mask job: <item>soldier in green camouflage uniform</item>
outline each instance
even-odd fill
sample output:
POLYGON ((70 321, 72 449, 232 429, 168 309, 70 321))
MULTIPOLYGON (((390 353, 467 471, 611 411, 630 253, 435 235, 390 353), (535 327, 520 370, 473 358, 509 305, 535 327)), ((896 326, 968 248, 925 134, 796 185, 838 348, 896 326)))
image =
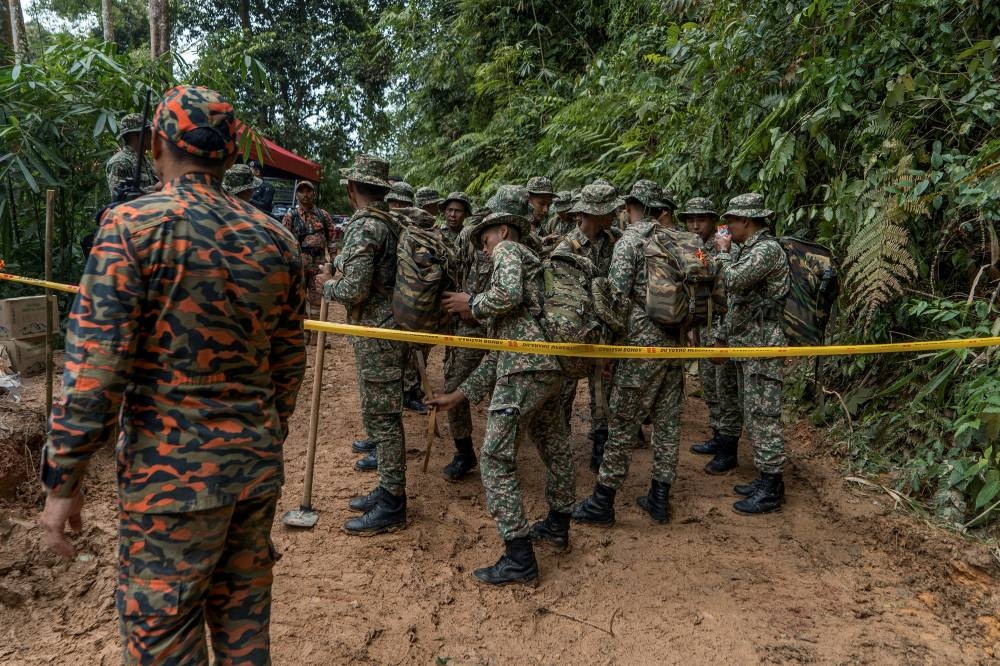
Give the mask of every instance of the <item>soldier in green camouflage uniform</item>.
POLYGON ((165 181, 161 191, 115 206, 104 217, 72 308, 66 339, 64 394, 52 408, 49 439, 42 455, 42 482, 48 492, 41 523, 46 544, 69 558, 75 555, 63 532, 66 522, 79 530, 83 486, 88 462, 118 426, 119 572, 116 598, 125 664, 209 664, 209 648, 217 664, 269 664, 272 569, 277 556, 269 536, 283 480, 282 449, 306 362, 302 325, 305 300, 302 265, 296 240, 272 218, 220 190, 223 173, 236 156, 239 127, 232 106, 219 93, 203 88, 179 86, 168 91, 154 113, 153 157, 165 181))
POLYGON ((532 211, 532 233, 541 239, 542 233, 542 225, 546 220, 551 205, 555 195, 551 179, 541 176, 530 177, 527 183, 528 201, 532 211))
MULTIPOLYGON (((485 209, 481 210, 471 217, 473 224, 464 226, 459 233, 455 243, 455 250, 460 266, 459 283, 463 292, 471 294, 484 293, 488 288, 493 264, 480 247, 473 245, 472 234, 476 225, 491 213, 488 207, 497 203, 492 198, 485 209)), ((444 477, 449 481, 456 482, 466 477, 476 466, 477 460, 473 444, 472 416, 468 400, 463 400, 448 410, 449 430, 457 450, 453 459, 443 470, 444 477)), ((485 350, 450 347, 445 347, 444 370, 446 393, 456 391, 459 387, 480 364, 485 355, 485 350)), ((452 332, 456 335, 471 337, 484 337, 483 324, 471 317, 454 316, 452 332)))
MULTIPOLYGON (((517 475, 517 447, 524 432, 530 434, 547 468, 546 497, 550 507, 549 517, 533 526, 532 532, 564 548, 568 545, 569 514, 574 499, 575 469, 559 405, 561 372, 558 360, 550 356, 492 351, 455 392, 444 394, 433 402, 446 410, 463 399, 478 402, 493 389, 480 466, 488 507, 507 548, 495 566, 475 570, 475 576, 485 583, 497 585, 536 580, 538 572, 517 475)), ((542 265, 537 256, 519 241, 530 229, 528 206, 522 188, 502 187, 489 206, 494 212, 474 227, 472 238, 477 244, 481 241, 493 267, 487 290, 479 294, 447 293, 443 303, 448 311, 486 322, 489 337, 540 342, 546 339, 537 318, 541 315, 544 284, 542 265)))
POLYGON ((543 239, 551 237, 562 238, 571 232, 577 225, 573 214, 569 212, 573 205, 573 193, 569 191, 560 191, 554 197, 551 207, 554 213, 546 222, 542 228, 543 239))
MULTIPOLYGON (((715 456, 706 466, 706 472, 718 474, 723 473, 736 466, 735 451, 743 428, 741 399, 738 392, 736 364, 730 360, 715 361, 708 359, 699 359, 699 373, 704 399, 709 412, 709 423, 714 435, 709 440, 690 446, 693 453, 715 456)), ((685 204, 685 209, 677 213, 678 219, 687 226, 689 232, 699 235, 705 252, 714 259, 719 254, 714 242, 719 217, 710 199, 695 196, 685 204)), ((699 345, 703 347, 714 347, 723 319, 721 308, 711 325, 700 326, 697 332, 699 345)))
POLYGON ((459 235, 465 225, 465 221, 472 213, 472 204, 468 196, 463 192, 451 192, 442 202, 445 225, 442 228, 442 234, 454 247, 459 235))
MULTIPOLYGON (((573 519, 610 526, 615 521, 614 504, 615 495, 627 476, 632 451, 641 425, 648 415, 652 416, 653 431, 652 436, 653 462, 651 487, 647 495, 637 498, 637 502, 655 521, 663 523, 669 520, 668 494, 675 477, 678 454, 683 387, 682 366, 679 361, 662 359, 625 359, 619 361, 614 375, 609 408, 609 436, 593 494, 575 509, 573 519)), ((625 199, 632 223, 615 246, 608 278, 616 307, 627 313, 627 331, 623 344, 630 346, 655 347, 678 346, 679 332, 662 328, 648 318, 645 311, 647 276, 644 249, 649 239, 658 227, 656 219, 661 209, 674 209, 674 203, 656 184, 649 181, 638 181, 625 199)), ((611 205, 600 210, 613 212, 611 205)))
MULTIPOLYGON (((717 237, 718 260, 723 271, 728 302, 728 308, 722 332, 721 344, 736 347, 775 347, 784 345, 783 317, 784 305, 790 286, 790 272, 785 252, 768 228, 768 219, 774 212, 765 208, 763 195, 749 192, 733 198, 723 216, 728 223, 732 236, 717 237), (739 252, 734 256, 729 253, 733 242, 741 244, 739 252)), ((784 499, 783 469, 786 459, 781 421, 783 366, 783 358, 740 359, 736 362, 745 423, 759 475, 752 483, 735 486, 734 491, 745 498, 733 504, 737 511, 750 514, 765 513, 779 509, 784 499)))
POLYGON ((404 181, 397 181, 391 185, 390 192, 386 195, 385 200, 391 209, 397 209, 411 207, 415 206, 414 192, 413 187, 404 181))
POLYGON ((436 189, 428 187, 421 187, 416 190, 415 201, 416 206, 423 209, 437 218, 440 218, 442 198, 440 194, 436 189))
MULTIPOLYGON (((557 246, 556 251, 570 252, 589 258, 598 271, 596 277, 608 275, 615 245, 622 235, 621 231, 612 225, 612 213, 598 215, 590 213, 595 207, 603 210, 610 201, 616 204, 620 201, 614 188, 609 185, 598 183, 584 187, 580 196, 568 211, 569 215, 582 217, 580 225, 575 225, 557 246)), ((595 365, 594 373, 588 378, 591 422, 589 436, 592 440, 591 469, 597 473, 608 436, 607 404, 604 383, 604 363, 599 361, 595 365)), ((561 399, 566 420, 569 425, 579 380, 566 379, 564 383, 561 399)))
MULTIPOLYGON (((133 113, 123 117, 119 123, 119 131, 117 137, 122 144, 120 149, 106 162, 105 169, 109 192, 113 198, 116 189, 122 181, 133 178, 142 131, 147 133, 145 144, 146 150, 151 150, 150 124, 143 124, 143 114, 133 113)), ((144 153, 140 170, 139 189, 146 193, 154 191, 159 181, 152 163, 144 153)))
MULTIPOLYGON (((356 211, 347 224, 341 253, 336 262, 340 274, 333 278, 326 267, 325 297, 345 305, 349 323, 373 327, 394 328, 391 303, 395 278, 396 256, 401 227, 398 219, 383 201, 390 188, 387 178, 389 165, 384 159, 362 154, 357 156, 353 166, 341 170, 347 182, 348 196, 356 211)), ((402 343, 372 338, 351 338, 354 350, 363 421, 368 439, 375 442, 379 480, 378 486, 367 495, 353 498, 348 504, 352 509, 364 512, 361 517, 347 521, 343 530, 352 535, 378 534, 402 529, 406 526, 405 443, 402 419, 402 370, 408 346, 402 343)))
POLYGON ((244 201, 249 202, 254 192, 261 184, 263 180, 255 175, 251 168, 245 164, 235 164, 226 171, 222 185, 223 190, 228 194, 236 197, 244 201))

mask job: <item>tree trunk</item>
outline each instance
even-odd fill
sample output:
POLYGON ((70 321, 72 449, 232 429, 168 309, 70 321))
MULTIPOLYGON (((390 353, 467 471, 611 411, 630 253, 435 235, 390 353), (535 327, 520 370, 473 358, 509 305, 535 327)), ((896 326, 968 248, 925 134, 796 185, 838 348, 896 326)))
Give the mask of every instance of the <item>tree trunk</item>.
POLYGON ((16 62, 20 63, 27 55, 28 48, 27 39, 21 4, 20 0, 8 0, 8 10, 10 15, 11 41, 12 48, 16 62))
POLYGON ((0 66, 5 66, 11 64, 14 49, 13 40, 11 19, 8 4, 4 1, 0 0, 0 66))
POLYGON ((103 37, 105 42, 114 42, 114 31, 112 9, 112 0, 101 0, 101 17, 103 37))
POLYGON ((245 36, 251 36, 252 32, 250 17, 250 0, 239 0, 239 13, 241 25, 245 36))
POLYGON ((169 53, 170 49, 170 37, 167 4, 166 0, 149 0, 149 20, 151 57, 156 59, 169 53))

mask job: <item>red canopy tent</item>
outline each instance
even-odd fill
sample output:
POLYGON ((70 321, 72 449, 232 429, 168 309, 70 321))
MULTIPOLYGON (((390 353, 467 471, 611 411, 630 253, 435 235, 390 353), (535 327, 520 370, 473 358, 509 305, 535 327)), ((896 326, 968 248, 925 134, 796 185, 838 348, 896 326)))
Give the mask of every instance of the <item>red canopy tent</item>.
POLYGON ((321 168, 319 164, 303 158, 262 136, 258 136, 263 154, 262 160, 265 172, 271 169, 281 171, 298 178, 318 182, 321 176, 321 168))

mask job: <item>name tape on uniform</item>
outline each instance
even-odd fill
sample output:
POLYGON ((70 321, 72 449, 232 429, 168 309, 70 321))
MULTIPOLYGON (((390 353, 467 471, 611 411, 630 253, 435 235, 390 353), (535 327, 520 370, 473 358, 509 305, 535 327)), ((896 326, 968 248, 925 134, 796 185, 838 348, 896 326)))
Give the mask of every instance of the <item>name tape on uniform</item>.
MULTIPOLYGON (((1000 346, 1000 337, 993 337, 877 344, 788 347, 729 347, 725 348, 685 347, 641 347, 504 340, 406 331, 306 320, 305 329, 325 333, 357 337, 367 337, 402 342, 535 354, 609 359, 632 358, 660 359, 753 358, 860 355, 888 353, 916 353, 932 351, 1000 346)), ((77 293, 80 287, 4 273, 0 273, 0 279, 71 293, 77 293)))

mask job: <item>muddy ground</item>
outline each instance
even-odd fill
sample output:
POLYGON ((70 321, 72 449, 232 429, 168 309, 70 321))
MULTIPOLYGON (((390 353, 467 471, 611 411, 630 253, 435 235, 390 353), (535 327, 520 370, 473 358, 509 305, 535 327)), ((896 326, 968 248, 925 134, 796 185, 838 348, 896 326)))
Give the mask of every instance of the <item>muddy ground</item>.
MULTIPOLYGON (((649 482, 650 450, 637 449, 630 478, 618 496, 618 522, 613 529, 574 526, 571 552, 560 555, 540 549, 541 581, 537 588, 485 589, 472 581, 471 570, 496 560, 501 544, 486 512, 478 478, 451 485, 439 475, 452 453, 445 419, 426 474, 420 472, 425 418, 407 412, 410 528, 396 534, 370 538, 349 537, 340 531, 349 497, 372 488, 376 476, 354 472, 350 441, 362 436, 351 353, 340 338, 327 354, 314 502, 322 517, 312 531, 293 531, 276 524, 274 538, 283 556, 276 568, 272 633, 274 664, 712 664, 797 663, 846 664, 980 664, 1000 661, 1000 570, 988 547, 926 524, 897 510, 885 492, 846 481, 820 432, 801 426, 788 427, 791 467, 787 476, 788 503, 779 514, 747 518, 732 512, 731 484, 751 477, 750 459, 743 450, 739 474, 722 479, 701 472, 705 459, 689 453, 685 445, 706 435, 704 405, 694 396, 686 399, 679 477, 672 493, 673 521, 665 527, 652 524, 633 504, 649 482)), ((113 452, 105 449, 92 464, 80 559, 67 564, 41 549, 33 521, 40 496, 31 482, 7 488, 0 502, 0 664, 117 664, 120 658, 112 595, 115 573, 115 500, 113 452)), ((298 507, 302 486, 312 371, 310 366, 286 447, 287 485, 278 513, 298 507)), ((518 453, 527 509, 531 519, 544 516, 543 469, 530 441, 518 453)), ((572 432, 579 463, 578 494, 589 493, 594 479, 586 467, 586 390, 579 391, 572 432)), ((0 450, 8 469, 29 466, 26 442, 0 450)), ((25 405, 42 412, 43 380, 29 380, 25 405)), ((429 363, 436 387, 441 385, 441 349, 434 349, 429 363)), ((477 436, 483 433, 484 411, 475 410, 477 436)))

